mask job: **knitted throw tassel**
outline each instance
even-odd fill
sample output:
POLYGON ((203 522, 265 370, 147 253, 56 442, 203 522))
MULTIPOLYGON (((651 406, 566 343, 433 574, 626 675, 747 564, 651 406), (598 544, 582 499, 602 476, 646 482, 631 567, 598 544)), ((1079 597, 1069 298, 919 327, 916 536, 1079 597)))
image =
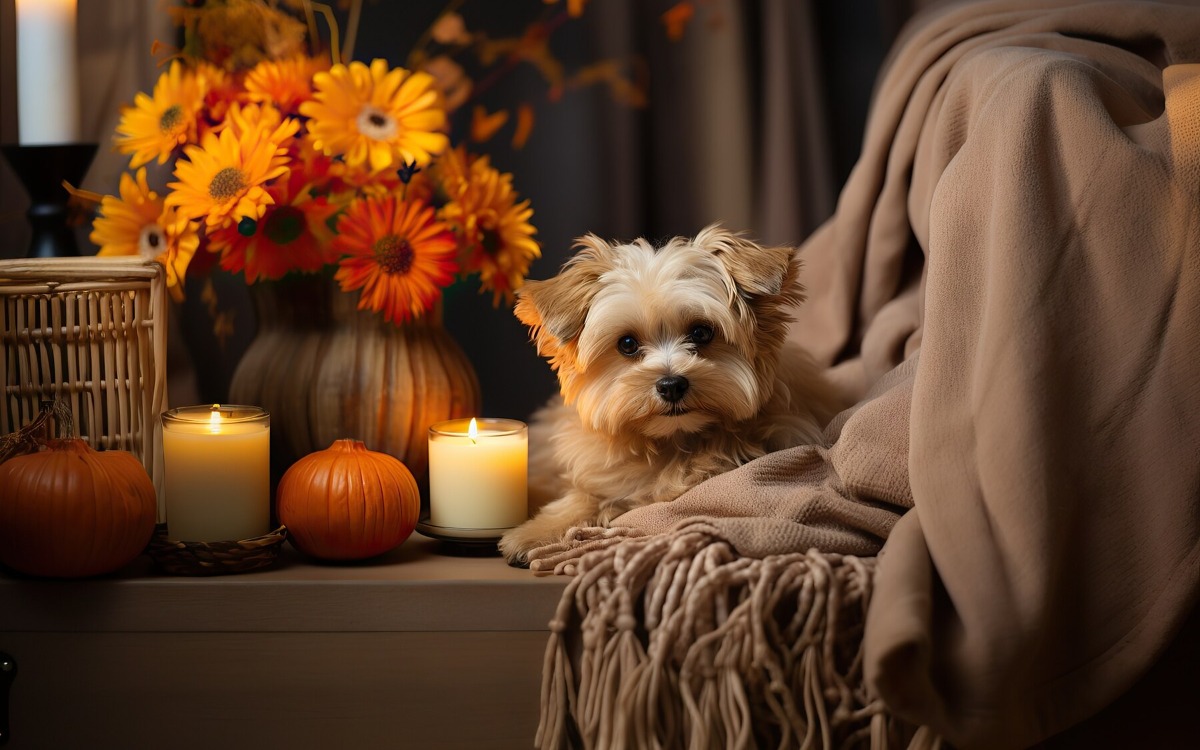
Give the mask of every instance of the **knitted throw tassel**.
POLYGON ((915 730, 889 716, 862 684, 861 636, 876 560, 815 551, 745 559, 703 522, 665 534, 635 537, 622 530, 581 530, 540 560, 544 568, 574 573, 552 622, 543 673, 541 718, 535 744, 543 750, 568 747, 649 749, 686 747, 695 750, 766 747, 891 749, 908 746, 915 730), (573 663, 570 650, 580 648, 573 663))

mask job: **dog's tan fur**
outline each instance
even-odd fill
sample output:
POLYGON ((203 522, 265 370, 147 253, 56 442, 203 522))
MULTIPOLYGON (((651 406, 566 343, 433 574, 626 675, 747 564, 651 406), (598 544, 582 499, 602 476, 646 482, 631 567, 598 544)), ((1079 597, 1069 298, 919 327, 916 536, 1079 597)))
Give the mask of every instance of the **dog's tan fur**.
POLYGON ((838 408, 834 392, 805 352, 785 342, 792 308, 804 300, 798 277, 801 265, 792 247, 764 247, 714 225, 703 230, 692 240, 676 238, 656 249, 643 239, 617 246, 590 234, 577 241, 577 252, 553 279, 527 282, 519 293, 515 311, 558 376, 561 393, 534 417, 530 435, 530 520, 505 534, 499 545, 509 562, 523 563, 531 549, 561 540, 572 526, 603 525, 634 507, 672 500, 700 482, 767 453, 797 444, 822 442, 822 429, 838 408), (690 387, 674 406, 657 393, 655 383, 665 375, 686 377, 690 387), (712 341, 698 345, 688 337, 700 323, 714 330, 712 341), (617 340, 631 334, 641 345, 636 355, 618 352, 617 340))

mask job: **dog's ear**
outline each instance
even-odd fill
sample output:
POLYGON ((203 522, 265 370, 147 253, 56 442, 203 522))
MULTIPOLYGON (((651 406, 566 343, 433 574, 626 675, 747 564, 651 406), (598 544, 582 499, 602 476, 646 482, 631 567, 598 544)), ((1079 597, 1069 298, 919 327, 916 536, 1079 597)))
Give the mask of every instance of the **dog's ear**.
POLYGON ((722 264, 743 297, 751 298, 765 295, 774 296, 786 293, 790 296, 798 294, 795 283, 800 264, 793 247, 771 247, 760 245, 714 223, 702 230, 693 241, 696 246, 709 249, 722 264))
POLYGON ((595 235, 589 234, 578 239, 575 246, 576 254, 569 259, 557 276, 541 281, 528 281, 517 291, 517 301, 514 311, 517 317, 529 327, 541 353, 549 356, 564 344, 577 338, 582 330, 590 304, 598 289, 599 278, 606 271, 611 269, 611 246, 595 235))

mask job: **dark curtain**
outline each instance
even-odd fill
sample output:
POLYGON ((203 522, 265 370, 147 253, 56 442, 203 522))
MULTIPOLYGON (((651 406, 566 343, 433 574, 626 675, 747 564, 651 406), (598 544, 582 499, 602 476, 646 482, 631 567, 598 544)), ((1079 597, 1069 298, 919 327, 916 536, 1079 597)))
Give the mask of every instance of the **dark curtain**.
MULTIPOLYGON (((754 0, 695 3, 696 13, 679 42, 668 39, 661 18, 676 0, 593 0, 583 19, 556 39, 555 49, 569 65, 613 57, 640 61, 649 82, 648 106, 635 109, 613 102, 601 88, 575 93, 557 104, 538 105, 538 126, 525 150, 514 152, 499 144, 491 149, 495 163, 515 174, 518 187, 532 199, 544 255, 532 268, 532 278, 552 276, 569 254, 573 239, 589 231, 611 239, 688 235, 717 220, 766 242, 798 245, 832 212, 839 189, 857 156, 874 79, 894 34, 913 9, 877 0, 848 0, 836 3, 789 0, 754 0)), ((523 329, 509 316, 467 293, 447 307, 447 321, 481 371, 486 412, 521 417, 536 408, 556 387, 548 367, 536 357, 523 329)), ((537 77, 514 76, 507 89, 495 92, 496 107, 523 94, 539 97, 537 77)))

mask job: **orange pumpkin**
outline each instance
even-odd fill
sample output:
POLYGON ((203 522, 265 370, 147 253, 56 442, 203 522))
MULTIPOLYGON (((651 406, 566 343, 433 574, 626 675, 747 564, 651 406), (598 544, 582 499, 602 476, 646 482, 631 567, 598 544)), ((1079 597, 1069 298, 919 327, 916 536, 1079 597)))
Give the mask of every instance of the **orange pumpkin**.
POLYGON ((280 522, 288 527, 289 541, 303 553, 325 560, 351 560, 376 556, 399 546, 414 530, 420 510, 420 497, 415 479, 403 462, 390 455, 369 450, 360 440, 336 439, 328 449, 312 453, 293 464, 284 474, 277 489, 277 510, 280 522))
POLYGON ((82 439, 49 440, 42 451, 12 458, 0 464, 0 560, 15 570, 32 575, 51 577, 86 577, 112 572, 127 564, 144 550, 154 530, 157 508, 155 490, 146 470, 130 452, 116 450, 96 452, 82 439))

